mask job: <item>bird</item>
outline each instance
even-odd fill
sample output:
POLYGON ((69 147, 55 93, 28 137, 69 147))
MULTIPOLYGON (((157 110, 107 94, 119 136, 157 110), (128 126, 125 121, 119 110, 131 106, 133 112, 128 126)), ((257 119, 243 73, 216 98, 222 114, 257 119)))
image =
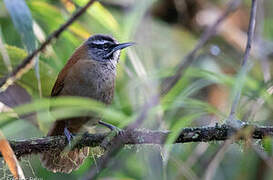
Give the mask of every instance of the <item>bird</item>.
MULTIPOLYGON (((116 69, 119 59, 121 50, 135 44, 132 42, 120 43, 111 36, 103 34, 97 34, 92 36, 91 36, 77 48, 74 52, 58 75, 57 79, 52 89, 51 96, 52 98, 60 96, 77 96, 94 99, 107 105, 112 103, 114 93, 116 74, 116 69)), ((69 173, 79 168, 80 166, 88 156, 89 150, 88 146, 80 149, 74 149, 64 153, 63 149, 53 149, 42 153, 40 157, 43 166, 53 172, 69 173)), ((97 117, 88 116, 86 117, 76 117, 58 120, 54 122, 47 135, 48 136, 66 135, 68 141, 70 142, 74 134, 80 131, 83 126, 87 123, 93 125, 101 124, 106 126, 111 129, 115 127, 102 121, 97 117)))

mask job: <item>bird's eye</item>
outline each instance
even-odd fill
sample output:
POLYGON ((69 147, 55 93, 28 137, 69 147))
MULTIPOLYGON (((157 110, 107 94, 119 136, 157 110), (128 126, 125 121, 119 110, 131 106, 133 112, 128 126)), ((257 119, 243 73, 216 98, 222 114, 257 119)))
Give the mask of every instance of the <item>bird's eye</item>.
POLYGON ((109 44, 107 43, 103 45, 104 50, 105 49, 109 48, 109 44))

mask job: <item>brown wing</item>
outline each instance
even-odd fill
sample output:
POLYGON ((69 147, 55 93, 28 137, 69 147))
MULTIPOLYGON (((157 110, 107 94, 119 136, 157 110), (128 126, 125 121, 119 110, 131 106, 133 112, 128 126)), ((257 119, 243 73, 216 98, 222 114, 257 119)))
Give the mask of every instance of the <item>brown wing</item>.
MULTIPOLYGON (((88 157, 88 153, 89 149, 87 146, 82 149, 75 149, 68 152, 63 152, 62 149, 54 149, 46 152, 41 155, 41 160, 43 165, 48 169, 54 172, 61 172, 70 173, 73 169, 77 169, 83 162, 86 157, 88 157)), ((53 87, 51 94, 52 97, 60 95, 64 87, 64 82, 67 75, 71 67, 81 59, 86 57, 86 47, 83 45, 76 50, 62 70, 59 74, 57 79, 53 87)), ((51 129, 48 133, 49 136, 56 135, 62 135, 65 127, 68 121, 74 122, 73 126, 72 133, 76 132, 80 129, 81 125, 85 123, 89 118, 87 117, 83 117, 81 118, 72 118, 63 120, 59 120, 54 123, 51 129)))
MULTIPOLYGON (((76 49, 74 53, 68 61, 66 65, 64 67, 59 74, 51 92, 51 95, 52 97, 60 95, 61 92, 64 86, 64 81, 70 69, 74 64, 78 62, 79 59, 87 57, 86 56, 86 47, 83 45, 76 49)), ((53 135, 62 135, 65 125, 65 120, 59 120, 55 122, 48 133, 48 135, 52 136, 53 135)))
POLYGON ((86 47, 87 46, 83 45, 76 49, 74 53, 68 61, 66 65, 64 67, 59 74, 57 79, 55 83, 51 92, 51 96, 58 96, 62 90, 64 86, 64 81, 66 76, 69 71, 69 70, 79 59, 87 57, 86 56, 86 51, 87 53, 86 47))

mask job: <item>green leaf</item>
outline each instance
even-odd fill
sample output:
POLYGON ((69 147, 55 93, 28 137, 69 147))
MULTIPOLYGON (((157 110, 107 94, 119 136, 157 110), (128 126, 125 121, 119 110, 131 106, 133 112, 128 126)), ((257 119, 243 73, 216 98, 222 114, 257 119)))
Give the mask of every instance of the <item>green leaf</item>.
POLYGON ((2 57, 6 67, 9 72, 13 71, 12 70, 12 68, 9 56, 8 55, 7 51, 4 45, 4 40, 2 34, 2 29, 0 24, 0 53, 2 57))
MULTIPOLYGON (((49 95, 54 82, 56 75, 57 77, 57 72, 45 63, 46 62, 40 61, 39 62, 41 69, 40 71, 42 84, 43 94, 45 95, 49 95)), ((38 91, 37 87, 38 87, 37 81, 35 81, 35 73, 33 69, 32 69, 28 72, 18 81, 21 86, 27 89, 30 94, 35 95, 38 91)), ((27 54, 25 50, 12 46, 7 45, 5 46, 8 52, 11 62, 13 68, 20 64, 23 58, 24 59, 27 55, 27 54)), ((0 76, 4 76, 8 72, 3 62, 2 56, 0 56, 0 76)))
MULTIPOLYGON (((33 52, 37 47, 37 42, 34 34, 33 27, 32 17, 29 9, 27 5, 24 0, 4 0, 6 6, 12 19, 12 21, 16 29, 20 35, 23 42, 28 52, 29 53, 33 52)), ((41 83, 39 69, 39 56, 35 56, 35 72, 38 83, 38 88, 41 95, 41 83)))
POLYGON ((172 144, 176 139, 179 135, 182 128, 183 128, 189 125, 192 121, 193 120, 201 116, 203 114, 201 113, 196 113, 194 114, 186 115, 181 118, 172 126, 170 130, 171 132, 171 133, 168 137, 166 141, 166 144, 172 144))
MULTIPOLYGON (((87 11, 87 13, 91 16, 99 23, 108 30, 108 31, 113 33, 114 34, 119 34, 119 25, 117 21, 107 9, 102 6, 99 2, 95 2, 87 11)), ((80 6, 81 6, 85 5, 88 1, 89 0, 76 0, 75 3, 80 6)))
MULTIPOLYGON (((63 23, 65 22, 65 20, 63 16, 61 11, 57 8, 56 7, 45 2, 39 1, 31 1, 29 4, 29 6, 32 11, 34 17, 38 20, 45 24, 45 29, 52 31, 54 30, 63 23)), ((90 34, 87 29, 80 24, 76 22, 75 22, 70 26, 69 25, 68 30, 72 32, 76 35, 84 39, 88 38, 90 35, 90 34)))
POLYGON ((67 97, 49 98, 42 98, 34 101, 28 104, 26 104, 16 107, 13 112, 3 113, 0 114, 0 126, 15 118, 14 113, 15 112, 18 116, 22 115, 27 114, 34 112, 40 113, 39 117, 39 121, 47 122, 56 119, 60 119, 72 117, 86 116, 87 114, 96 115, 103 116, 105 120, 116 123, 120 122, 120 120, 128 119, 128 117, 119 111, 106 107, 103 103, 87 98, 75 97, 71 97, 65 96, 67 97), (51 109, 51 112, 54 118, 48 118, 47 112, 51 109))
POLYGON ((272 149, 273 145, 272 147, 272 141, 271 137, 265 137, 262 141, 262 145, 264 149, 267 153, 270 157, 272 154, 272 149))
POLYGON ((16 29, 20 35, 24 44, 29 52, 32 52, 36 47, 36 39, 33 30, 32 17, 29 9, 24 0, 4 0, 6 7, 12 19, 12 21, 16 29))

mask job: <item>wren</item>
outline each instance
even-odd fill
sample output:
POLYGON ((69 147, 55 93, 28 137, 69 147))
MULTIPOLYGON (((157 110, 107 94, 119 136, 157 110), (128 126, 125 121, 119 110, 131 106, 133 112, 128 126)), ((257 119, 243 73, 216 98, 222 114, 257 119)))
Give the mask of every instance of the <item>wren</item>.
MULTIPOLYGON (((119 58, 121 49, 131 46, 135 43, 130 42, 126 43, 118 43, 112 36, 98 34, 92 36, 79 47, 75 51, 59 74, 51 93, 51 97, 62 96, 77 96, 95 99, 106 104, 110 104, 113 100, 116 74, 116 68, 119 58)), ((54 172, 70 173, 71 171, 76 169, 81 165, 88 155, 89 151, 88 146, 81 149, 74 149, 67 152, 62 152, 62 150, 57 149, 44 152, 41 156, 41 160, 44 167, 54 172)), ((79 117, 57 120, 50 129, 47 135, 49 136, 66 135, 69 142, 72 137, 72 134, 79 132, 85 123, 96 125, 99 123, 106 125, 110 128, 113 126, 103 122, 97 117, 89 117, 79 117)))

